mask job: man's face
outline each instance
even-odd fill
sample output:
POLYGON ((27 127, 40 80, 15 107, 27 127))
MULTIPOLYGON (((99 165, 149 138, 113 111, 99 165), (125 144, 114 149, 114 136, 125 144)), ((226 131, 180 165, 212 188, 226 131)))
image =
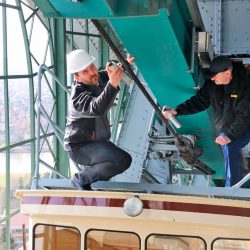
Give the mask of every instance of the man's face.
POLYGON ((227 70, 223 72, 221 72, 217 74, 213 77, 210 79, 217 85, 225 85, 229 83, 230 83, 230 82, 232 78, 232 74, 230 69, 228 70, 227 70))
POLYGON ((91 64, 86 68, 77 73, 75 73, 75 78, 78 82, 82 82, 88 85, 97 85, 98 83, 98 71, 95 65, 93 64, 91 64))

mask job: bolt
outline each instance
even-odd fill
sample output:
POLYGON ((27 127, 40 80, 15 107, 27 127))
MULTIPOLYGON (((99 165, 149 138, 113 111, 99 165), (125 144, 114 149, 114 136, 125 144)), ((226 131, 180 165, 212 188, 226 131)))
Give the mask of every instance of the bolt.
POLYGON ((147 0, 145 1, 144 2, 144 8, 149 8, 150 6, 150 2, 147 0))

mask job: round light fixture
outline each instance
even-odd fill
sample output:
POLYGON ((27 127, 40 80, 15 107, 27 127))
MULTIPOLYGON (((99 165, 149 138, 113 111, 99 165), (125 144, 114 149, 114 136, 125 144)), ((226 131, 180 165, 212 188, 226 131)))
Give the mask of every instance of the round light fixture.
POLYGON ((137 197, 130 197, 132 198, 128 198, 124 203, 124 211, 126 215, 133 217, 137 216, 142 212, 143 208, 143 202, 137 197))

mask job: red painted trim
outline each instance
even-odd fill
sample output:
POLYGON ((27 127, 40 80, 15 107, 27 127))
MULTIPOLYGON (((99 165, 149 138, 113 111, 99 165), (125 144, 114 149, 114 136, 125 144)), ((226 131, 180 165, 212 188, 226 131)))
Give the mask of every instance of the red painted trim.
MULTIPOLYGON (((164 210, 173 211, 189 212, 200 213, 214 214, 229 215, 245 217, 250 217, 250 208, 245 208, 229 206, 225 206, 204 204, 199 204, 176 202, 161 201, 157 201, 143 200, 144 209, 164 210)), ((126 199, 102 198, 76 197, 56 197, 42 196, 44 197, 36 196, 24 196, 22 203, 26 205, 32 204, 41 205, 55 205, 78 206, 83 206, 106 207, 122 207, 126 199)))

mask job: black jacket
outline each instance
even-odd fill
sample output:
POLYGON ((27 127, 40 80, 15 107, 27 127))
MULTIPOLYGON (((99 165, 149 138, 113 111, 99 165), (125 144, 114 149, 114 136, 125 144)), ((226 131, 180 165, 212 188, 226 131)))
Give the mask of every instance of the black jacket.
POLYGON ((202 111, 206 109, 211 105, 214 112, 215 118, 215 126, 218 131, 223 132, 232 140, 238 137, 244 133, 250 126, 250 78, 246 75, 241 74, 233 71, 233 77, 230 83, 226 85, 217 85, 209 79, 199 91, 198 91, 196 95, 192 97, 188 100, 177 106, 176 109, 178 115, 185 115, 197 113, 202 111))
POLYGON ((64 143, 64 147, 66 151, 70 151, 71 149, 81 145, 82 143, 94 140, 102 140, 106 141, 110 139, 110 125, 107 117, 107 113, 109 109, 113 103, 116 96, 119 90, 107 83, 109 79, 106 71, 99 71, 99 85, 97 86, 88 85, 81 83, 75 81, 72 86, 71 95, 67 120, 65 131, 64 143))

